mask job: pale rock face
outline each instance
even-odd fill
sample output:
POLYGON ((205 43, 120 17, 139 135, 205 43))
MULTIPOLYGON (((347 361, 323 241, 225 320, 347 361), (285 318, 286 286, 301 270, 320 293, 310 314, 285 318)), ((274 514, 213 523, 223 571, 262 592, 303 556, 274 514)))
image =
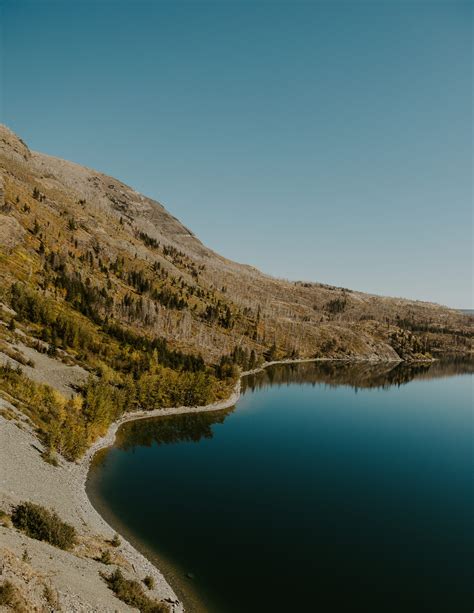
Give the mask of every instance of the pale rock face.
POLYGON ((1 214, 0 215, 0 245, 8 250, 12 249, 17 245, 22 242, 25 234, 25 231, 18 221, 13 217, 1 214))

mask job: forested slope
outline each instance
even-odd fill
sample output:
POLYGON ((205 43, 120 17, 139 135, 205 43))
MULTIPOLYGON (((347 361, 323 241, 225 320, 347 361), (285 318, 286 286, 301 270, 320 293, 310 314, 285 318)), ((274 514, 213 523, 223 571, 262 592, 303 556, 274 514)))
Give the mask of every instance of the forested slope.
POLYGON ((421 360, 448 354, 465 355, 472 351, 473 317, 430 303, 379 297, 316 283, 283 281, 266 276, 254 268, 232 262, 209 250, 160 204, 140 194, 119 181, 75 164, 31 151, 25 143, 5 127, 0 127, 0 302, 0 348, 6 364, 1 372, 1 390, 30 416, 51 448, 73 460, 125 410, 210 402, 227 395, 241 368, 250 369, 265 360, 304 357, 316 357, 388 360, 421 360), (21 346, 64 364, 83 368, 85 379, 66 395, 27 377, 27 368, 36 368, 21 346))

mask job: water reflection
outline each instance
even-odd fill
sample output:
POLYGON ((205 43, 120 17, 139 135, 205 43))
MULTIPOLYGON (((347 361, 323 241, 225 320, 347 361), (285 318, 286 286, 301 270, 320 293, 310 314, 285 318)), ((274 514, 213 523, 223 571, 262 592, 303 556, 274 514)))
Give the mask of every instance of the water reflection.
POLYGON ((225 410, 165 416, 130 422, 123 425, 118 432, 115 446, 123 450, 129 450, 139 446, 148 448, 154 444, 158 445, 181 442, 198 442, 202 439, 212 439, 212 425, 223 423, 227 415, 233 411, 234 407, 225 410))
POLYGON ((432 362, 416 363, 331 361, 276 365, 243 379, 243 391, 261 389, 274 385, 305 384, 316 384, 323 383, 329 386, 347 385, 355 389, 364 388, 382 388, 387 389, 391 387, 406 384, 415 379, 425 379, 445 377, 463 374, 472 374, 474 370, 474 360, 461 359, 442 362, 432 362))
POLYGON ((88 492, 96 506, 117 531, 125 527, 142 550, 170 561, 172 572, 166 575, 186 598, 186 610, 194 613, 195 592, 205 604, 198 612, 245 613, 301 611, 382 611, 386 613, 467 611, 473 597, 470 571, 472 552, 472 377, 463 376, 474 372, 473 361, 420 364, 325 362, 277 366, 243 380, 245 394, 235 410, 154 418, 130 423, 121 428, 116 446, 103 451, 89 475, 88 492))
MULTIPOLYGON (((323 384, 333 387, 344 385, 357 389, 368 388, 388 388, 405 384, 417 378, 436 378, 474 372, 474 361, 458 361, 410 364, 404 363, 383 363, 330 361, 275 365, 253 375, 245 377, 242 382, 243 393, 277 385, 304 384, 323 384)), ((126 423, 119 429, 115 446, 125 451, 132 450, 136 447, 150 447, 154 444, 158 445, 182 442, 198 442, 203 439, 211 439, 213 435, 212 426, 216 424, 222 424, 228 415, 234 411, 233 407, 225 410, 158 417, 126 423)), ((95 461, 99 463, 106 454, 99 454, 95 461)))

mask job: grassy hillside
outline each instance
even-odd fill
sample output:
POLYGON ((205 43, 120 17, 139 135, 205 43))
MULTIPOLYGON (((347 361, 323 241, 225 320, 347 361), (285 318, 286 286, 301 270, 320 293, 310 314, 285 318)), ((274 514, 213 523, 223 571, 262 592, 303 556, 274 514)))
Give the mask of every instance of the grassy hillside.
POLYGON ((2 391, 32 419, 50 447, 73 460, 124 411, 135 407, 152 408, 184 404, 204 404, 226 395, 240 368, 251 369, 266 359, 317 357, 421 360, 448 354, 465 355, 472 351, 473 317, 434 304, 373 296, 317 283, 289 282, 268 277, 255 269, 229 261, 208 249, 161 205, 112 178, 66 161, 30 151, 27 145, 5 127, 0 127, 0 322, 0 351, 8 363, 0 374, 2 391), (62 394, 27 376, 35 367, 21 346, 65 365, 79 367, 89 374, 73 394, 62 394))

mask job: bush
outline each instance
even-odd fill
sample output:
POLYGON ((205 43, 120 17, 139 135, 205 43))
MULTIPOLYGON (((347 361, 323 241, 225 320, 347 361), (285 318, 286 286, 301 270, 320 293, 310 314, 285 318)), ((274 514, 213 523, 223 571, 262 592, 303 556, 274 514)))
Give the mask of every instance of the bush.
POLYGON ((41 456, 44 461, 56 467, 60 464, 59 463, 55 453, 52 449, 48 448, 48 449, 44 450, 41 456))
POLYGON ((11 581, 7 580, 0 584, 0 606, 5 606, 10 608, 17 613, 27 613, 27 609, 24 605, 24 600, 21 595, 17 587, 11 582, 11 581))
POLYGON ((103 551, 102 551, 101 555, 98 559, 100 562, 107 565, 112 563, 112 558, 110 552, 111 551, 105 550, 103 551))
POLYGON ((147 596, 138 581, 126 579, 120 570, 116 569, 111 575, 107 576, 103 575, 103 577, 109 587, 115 594, 118 598, 130 606, 137 608, 142 613, 169 613, 169 608, 167 604, 163 602, 159 602, 151 599, 147 596))
POLYGON ((347 300, 345 296, 341 298, 336 298, 328 302, 324 307, 326 311, 332 314, 336 314, 341 313, 346 309, 347 305, 347 300))
POLYGON ((60 605, 58 595, 56 591, 49 585, 44 585, 43 592, 43 597, 51 608, 54 610, 60 610, 60 605))
POLYGON ((0 586, 0 605, 4 605, 8 606, 13 602, 15 598, 16 592, 14 585, 9 581, 4 581, 0 586))
POLYGON ((111 538, 110 544, 114 547, 119 547, 121 543, 121 541, 119 535, 116 533, 112 539, 111 538))
POLYGON ((152 590, 155 586, 155 581, 154 579, 150 574, 143 579, 143 582, 148 589, 152 590))
POLYGON ((72 548, 76 540, 76 531, 74 527, 62 521, 56 513, 52 512, 41 506, 29 502, 25 502, 15 507, 12 514, 12 522, 15 527, 21 530, 30 537, 38 540, 45 541, 55 546, 66 550, 72 548))

